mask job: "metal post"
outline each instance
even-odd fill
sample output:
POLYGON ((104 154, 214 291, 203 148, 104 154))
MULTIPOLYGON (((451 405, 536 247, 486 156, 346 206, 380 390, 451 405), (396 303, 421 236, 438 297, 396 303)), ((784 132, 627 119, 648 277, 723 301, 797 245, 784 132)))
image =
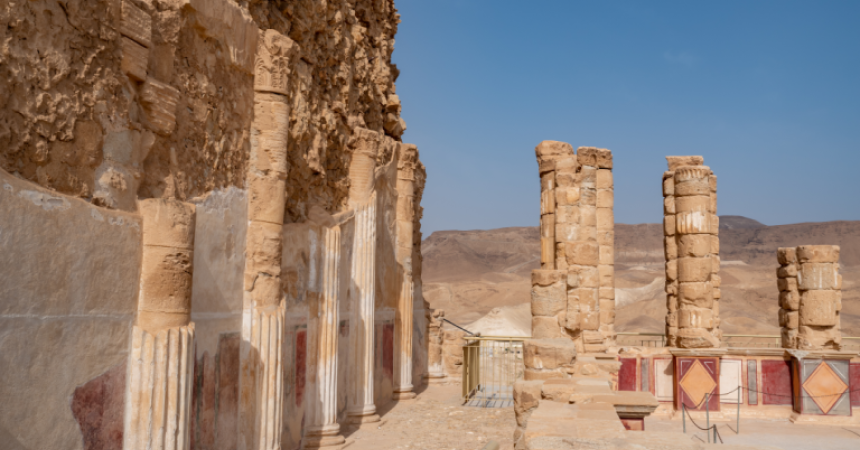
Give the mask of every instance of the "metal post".
POLYGON ((739 418, 740 406, 742 399, 742 390, 740 386, 737 388, 738 396, 737 405, 736 426, 736 434, 739 434, 739 418))
MULTIPOLYGON (((706 394, 706 400, 705 398, 706 404, 706 429, 710 429, 709 416, 709 402, 710 394, 706 394)), ((708 443, 710 443, 711 442, 710 437, 710 432, 708 432, 708 443)))
POLYGON ((683 399, 682 402, 682 414, 683 428, 683 432, 686 433, 686 413, 685 406, 683 403, 683 399))

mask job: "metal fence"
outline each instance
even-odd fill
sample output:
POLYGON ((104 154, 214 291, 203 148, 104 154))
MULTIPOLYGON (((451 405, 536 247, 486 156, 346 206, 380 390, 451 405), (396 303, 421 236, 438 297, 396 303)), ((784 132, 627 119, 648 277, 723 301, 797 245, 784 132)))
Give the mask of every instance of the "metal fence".
MULTIPOLYGON (((781 337, 778 335, 730 334, 723 334, 722 345, 726 347, 765 348, 782 348, 781 337)), ((658 348, 665 347, 665 335, 660 333, 617 332, 617 345, 624 346, 653 347, 658 348)), ((850 351, 860 351, 860 337, 851 337, 843 336, 842 349, 850 351)))
POLYGON ((515 380, 523 376, 524 371, 523 356, 523 341, 530 337, 514 337, 498 336, 476 337, 469 336, 465 338, 467 342, 463 348, 464 354, 462 391, 464 404, 477 407, 494 408, 511 407, 513 403, 513 385, 515 380))

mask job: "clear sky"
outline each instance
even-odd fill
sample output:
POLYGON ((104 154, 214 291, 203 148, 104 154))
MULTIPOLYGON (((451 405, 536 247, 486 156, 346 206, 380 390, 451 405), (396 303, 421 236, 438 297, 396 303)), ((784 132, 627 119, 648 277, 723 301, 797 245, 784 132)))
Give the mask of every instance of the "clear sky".
POLYGON ((718 177, 719 215, 745 215, 769 225, 836 220, 860 220, 860 1, 615 1, 395 0, 402 17, 393 58, 401 71, 397 86, 408 128, 403 141, 417 144, 429 175, 424 196, 423 235, 439 230, 535 226, 539 221, 539 179, 533 148, 544 139, 612 149, 614 155, 615 217, 618 223, 654 223, 662 221, 661 175, 666 169, 665 155, 701 154, 718 177))

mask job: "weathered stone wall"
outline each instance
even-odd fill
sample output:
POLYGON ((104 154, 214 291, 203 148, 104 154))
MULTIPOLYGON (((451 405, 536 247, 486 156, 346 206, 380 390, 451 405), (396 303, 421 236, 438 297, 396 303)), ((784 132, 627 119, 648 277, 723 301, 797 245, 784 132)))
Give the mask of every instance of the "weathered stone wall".
POLYGON ((375 135, 373 146, 361 148, 369 157, 375 203, 372 300, 373 398, 378 406, 393 400, 396 372, 407 386, 420 384, 427 369, 420 275, 420 201, 427 175, 414 147, 400 142, 405 127, 394 85, 398 72, 391 59, 399 18, 392 1, 74 0, 61 3, 37 0, 0 4, 0 164, 3 186, 0 197, 0 269, 5 275, 0 283, 0 353, 10 358, 0 371, 8 381, 0 391, 0 403, 23 405, 0 414, 0 436, 18 436, 25 448, 120 448, 127 401, 123 394, 140 273, 141 246, 139 201, 152 198, 179 199, 196 208, 190 317, 195 348, 189 429, 191 448, 231 448, 270 443, 254 433, 253 421, 281 421, 280 432, 270 435, 286 449, 308 444, 308 427, 331 425, 313 420, 343 422, 355 391, 348 369, 358 363, 351 349, 358 338, 354 314, 359 297, 353 277, 357 206, 348 200, 355 181, 348 170, 360 146, 358 136, 375 135), (412 174, 410 211, 399 210, 398 169, 412 174), (336 255, 336 271, 323 271, 324 255, 336 255), (336 248, 324 248, 324 237, 337 227, 336 248), (262 275, 275 278, 274 290, 253 281, 262 275), (254 338, 268 336, 273 346, 258 347, 254 338), (280 373, 271 386, 262 382, 263 374, 280 373), (320 311, 337 320, 330 328, 318 315, 320 311), (324 290, 334 303, 320 310, 324 290), (319 339, 334 339, 328 351, 320 348, 319 339), (276 328, 258 328, 264 315, 276 328), (275 395, 274 410, 260 399, 275 395), (335 389, 320 391, 320 379, 335 389), (412 353, 404 350, 411 335, 412 353))

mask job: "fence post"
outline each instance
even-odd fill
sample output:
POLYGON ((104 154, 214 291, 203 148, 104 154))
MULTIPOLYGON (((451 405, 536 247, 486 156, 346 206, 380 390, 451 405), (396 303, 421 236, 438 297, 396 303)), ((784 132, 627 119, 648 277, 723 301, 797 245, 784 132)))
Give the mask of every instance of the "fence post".
POLYGON ((736 426, 736 434, 739 434, 739 418, 740 406, 742 399, 742 390, 740 385, 737 389, 738 395, 737 405, 736 426))
MULTIPOLYGON (((710 394, 706 394, 706 400, 705 398, 706 404, 706 429, 710 429, 709 414, 709 412, 710 394)), ((711 441, 710 432, 707 433, 708 437, 708 443, 712 442, 711 441)))
POLYGON ((683 429, 683 433, 686 434, 686 413, 685 406, 682 399, 682 415, 683 429))

